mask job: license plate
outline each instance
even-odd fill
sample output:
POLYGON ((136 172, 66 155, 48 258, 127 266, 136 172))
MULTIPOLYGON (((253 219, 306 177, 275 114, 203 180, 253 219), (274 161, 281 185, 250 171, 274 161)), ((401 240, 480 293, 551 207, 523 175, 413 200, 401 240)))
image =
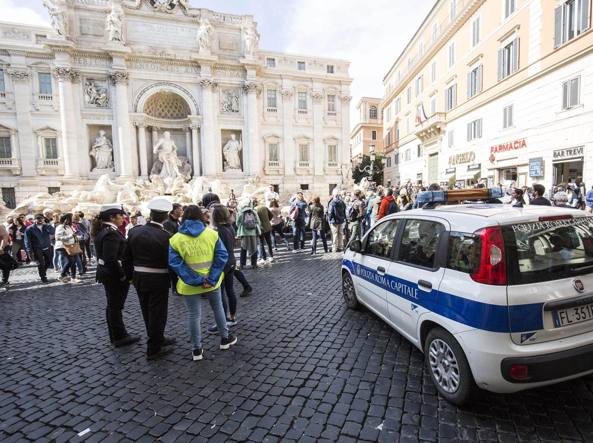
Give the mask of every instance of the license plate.
POLYGON ((583 305, 555 311, 553 311, 554 324, 556 328, 570 325, 584 322, 593 320, 593 304, 586 304, 588 305, 583 305))

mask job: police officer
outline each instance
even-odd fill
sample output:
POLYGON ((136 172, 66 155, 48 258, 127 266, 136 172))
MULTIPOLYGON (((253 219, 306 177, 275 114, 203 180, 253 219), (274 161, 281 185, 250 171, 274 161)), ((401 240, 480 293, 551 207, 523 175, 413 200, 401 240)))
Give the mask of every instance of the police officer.
POLYGON ((147 356, 149 360, 157 359, 169 353, 172 349, 164 347, 174 344, 175 340, 171 338, 165 338, 164 333, 167 319, 168 305, 168 296, 171 282, 169 277, 168 260, 170 234, 164 228, 163 224, 167 219, 172 207, 171 202, 163 198, 155 198, 147 205, 150 212, 150 222, 145 225, 132 228, 128 234, 127 258, 133 266, 133 272, 130 276, 136 289, 139 299, 148 337, 147 350, 147 356))
POLYGON ((97 259, 97 265, 96 280, 104 285, 107 300, 106 317, 110 340, 115 347, 123 347, 139 341, 140 337, 128 334, 123 321, 123 311, 129 288, 128 275, 125 268, 128 264, 124 261, 125 257, 126 241, 119 228, 123 223, 125 213, 120 205, 104 205, 99 215, 93 222, 93 233, 97 259))

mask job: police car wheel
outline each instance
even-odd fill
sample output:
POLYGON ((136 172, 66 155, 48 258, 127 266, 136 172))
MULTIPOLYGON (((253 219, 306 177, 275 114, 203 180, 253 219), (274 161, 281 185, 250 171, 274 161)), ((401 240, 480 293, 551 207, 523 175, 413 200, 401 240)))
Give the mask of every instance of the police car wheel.
POLYGON ((441 395, 450 402, 457 405, 461 405, 469 401, 475 392, 476 388, 470 368, 464 353, 460 346, 453 336, 441 328, 434 328, 429 332, 424 345, 425 358, 427 367, 434 384, 441 395))
POLYGON ((350 309, 359 309, 360 305, 356 296, 356 292, 352 278, 348 273, 344 273, 342 277, 342 287, 343 297, 346 304, 350 309))

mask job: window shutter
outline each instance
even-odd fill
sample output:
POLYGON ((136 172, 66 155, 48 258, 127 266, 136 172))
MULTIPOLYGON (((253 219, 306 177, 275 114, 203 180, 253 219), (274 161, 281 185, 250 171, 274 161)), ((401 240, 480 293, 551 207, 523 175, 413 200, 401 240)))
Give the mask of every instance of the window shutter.
POLYGON ((467 124, 467 141, 471 141, 472 139, 472 124, 471 122, 467 124))
POLYGON ((478 125, 477 131, 478 133, 478 138, 481 138, 482 136, 482 119, 480 119, 477 121, 478 125))
POLYGON ((590 0, 580 0, 580 12, 578 28, 580 34, 581 33, 589 28, 590 20, 589 14, 590 12, 590 0))
POLYGON ((508 119, 507 117, 509 127, 513 126, 514 114, 513 116, 514 110, 514 106, 512 105, 511 104, 508 108, 508 119))
POLYGON ((478 68, 477 91, 479 92, 482 92, 483 86, 483 65, 480 65, 478 68))
POLYGON ((511 73, 512 71, 513 73, 517 71, 519 67, 519 39, 518 37, 513 41, 512 48, 511 73))
POLYGON ((580 104, 579 93, 580 80, 580 76, 576 78, 575 78, 570 81, 570 105, 573 106, 580 104))
POLYGON ((473 97, 472 96, 472 71, 470 71, 467 75, 467 98, 473 97))
POLYGON ((568 107, 568 96, 569 82, 567 81, 568 82, 564 82, 562 86, 562 109, 567 109, 568 107))
POLYGON ((555 9, 554 15, 555 19, 554 30, 555 28, 554 41, 554 47, 557 48, 562 44, 562 11, 563 7, 560 6, 555 9))
POLYGON ((452 108, 456 107, 457 103, 457 84, 454 84, 453 87, 452 91, 453 93, 452 104, 452 108))
POLYGON ((498 81, 502 80, 503 78, 503 68, 504 52, 504 48, 500 48, 498 52, 498 71, 497 75, 498 81))

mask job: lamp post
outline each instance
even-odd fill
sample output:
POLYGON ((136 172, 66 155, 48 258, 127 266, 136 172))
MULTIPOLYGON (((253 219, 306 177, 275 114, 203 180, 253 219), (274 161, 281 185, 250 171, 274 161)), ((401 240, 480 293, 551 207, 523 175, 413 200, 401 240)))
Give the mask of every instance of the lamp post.
POLYGON ((376 155, 374 150, 371 150, 370 155, 370 163, 368 166, 362 167, 359 164, 358 168, 359 172, 364 173, 369 176, 370 176, 371 180, 376 172, 380 172, 381 170, 385 165, 386 161, 384 157, 381 158, 381 164, 382 168, 375 168, 375 165, 376 155))

